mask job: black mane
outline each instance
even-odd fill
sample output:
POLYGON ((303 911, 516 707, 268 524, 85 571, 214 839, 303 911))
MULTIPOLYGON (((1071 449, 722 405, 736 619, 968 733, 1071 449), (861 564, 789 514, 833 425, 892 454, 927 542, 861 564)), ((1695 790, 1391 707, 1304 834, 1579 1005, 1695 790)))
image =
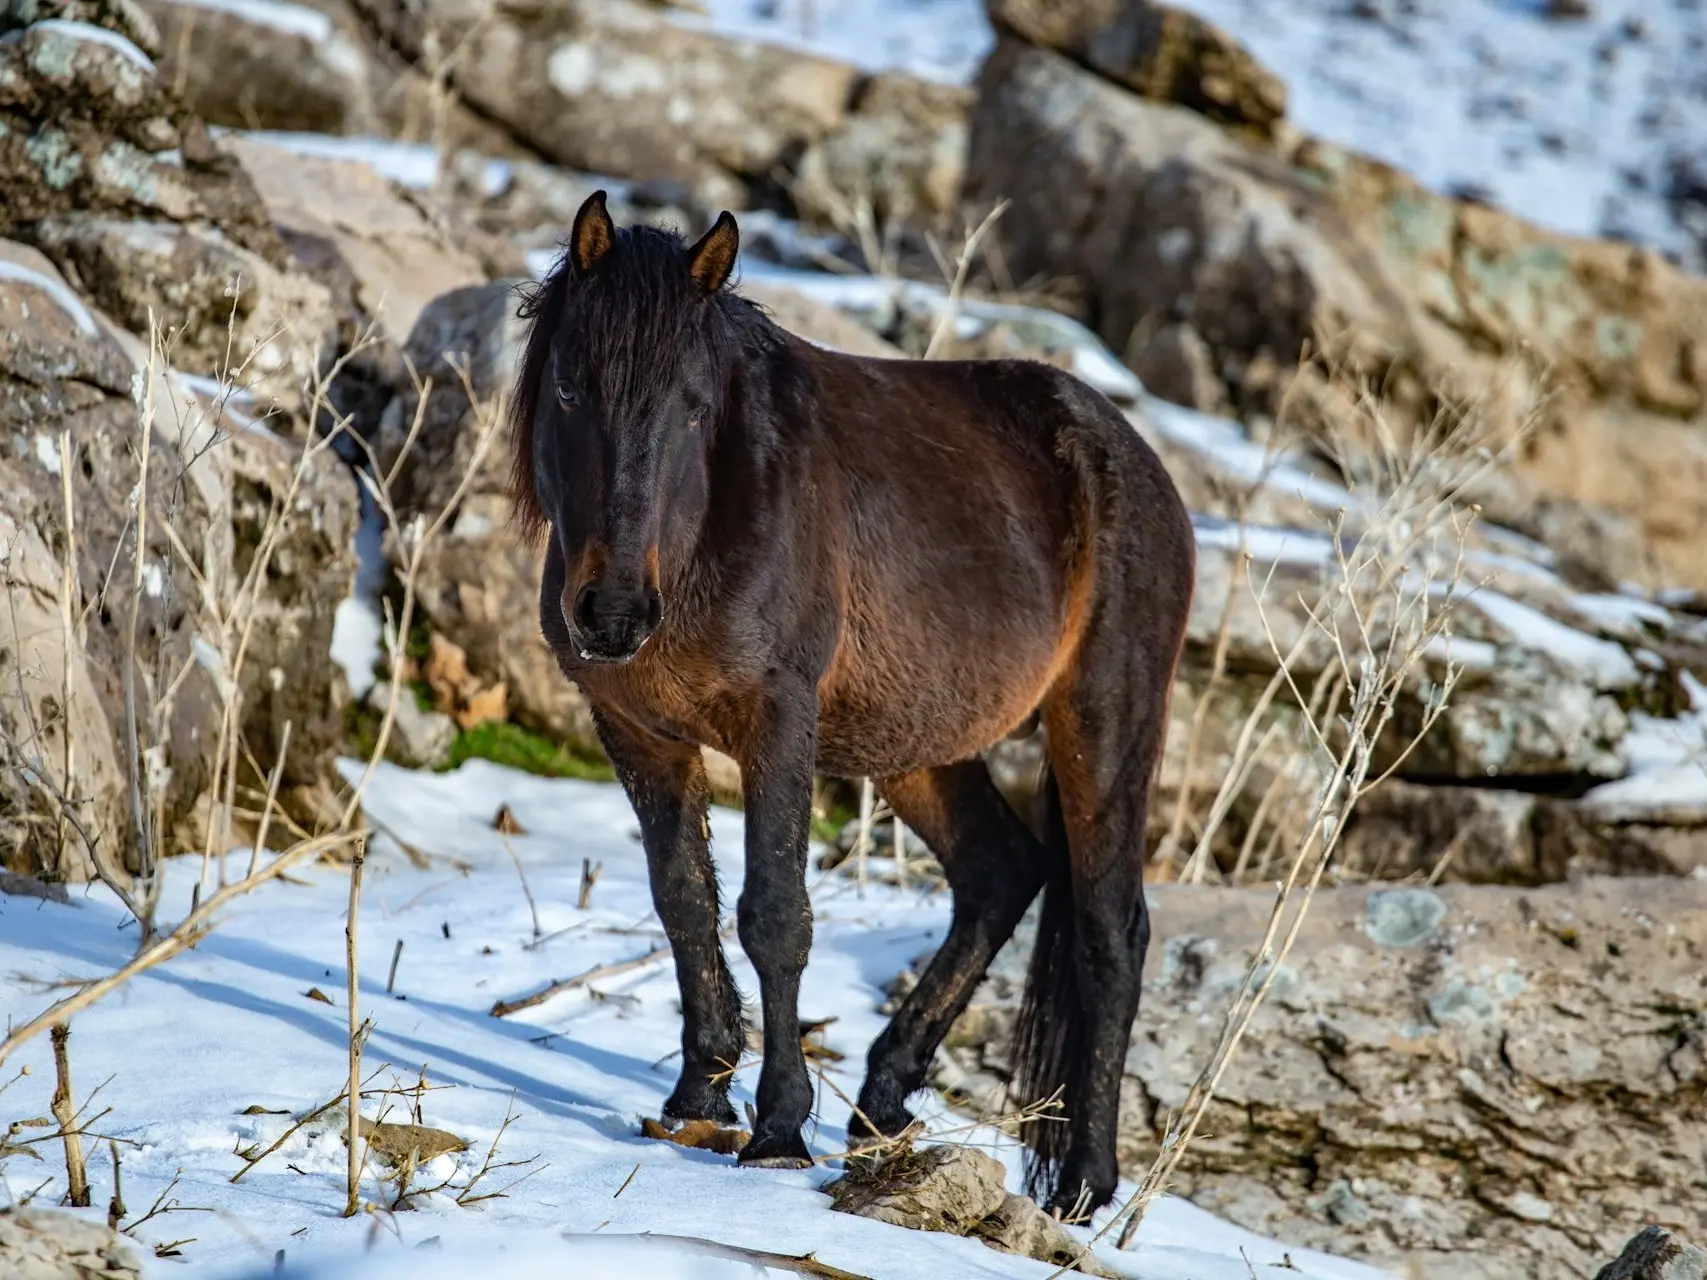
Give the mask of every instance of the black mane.
POLYGON ((734 292, 732 281, 708 298, 690 276, 687 240, 674 228, 636 225, 617 230, 612 247, 584 277, 574 271, 567 243, 544 279, 520 286, 517 317, 530 322, 509 410, 512 441, 509 493, 515 532, 531 544, 543 534, 546 521, 536 499, 532 441, 542 377, 557 334, 572 320, 584 341, 572 356, 581 374, 596 368, 607 383, 615 382, 634 395, 660 359, 667 361, 702 326, 710 326, 718 385, 725 385, 742 360, 761 359, 782 342, 782 333, 761 305, 734 292), (650 354, 646 361, 635 358, 640 351, 650 354))

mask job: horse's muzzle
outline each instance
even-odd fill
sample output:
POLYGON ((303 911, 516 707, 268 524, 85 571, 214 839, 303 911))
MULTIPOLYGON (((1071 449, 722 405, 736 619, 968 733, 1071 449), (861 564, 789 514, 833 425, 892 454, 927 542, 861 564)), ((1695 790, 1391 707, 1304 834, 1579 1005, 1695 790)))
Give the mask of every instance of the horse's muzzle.
POLYGON ((582 585, 564 614, 570 636, 583 660, 596 663, 619 664, 632 660, 656 631, 662 620, 662 596, 656 587, 643 583, 628 587, 603 579, 594 579, 582 585))

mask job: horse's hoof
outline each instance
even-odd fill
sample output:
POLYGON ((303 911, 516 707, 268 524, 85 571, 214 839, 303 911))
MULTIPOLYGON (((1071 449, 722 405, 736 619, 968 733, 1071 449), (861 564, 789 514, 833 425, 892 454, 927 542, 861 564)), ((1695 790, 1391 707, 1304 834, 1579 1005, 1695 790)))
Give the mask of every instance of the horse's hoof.
POLYGON ((737 1158, 740 1167, 751 1168, 796 1170, 812 1168, 813 1162, 809 1157, 782 1155, 747 1158, 743 1155, 737 1158))
POLYGON ((775 1169, 799 1169, 810 1168, 813 1162, 800 1134, 796 1132, 782 1137, 766 1137, 756 1133, 737 1156, 738 1164, 744 1167, 775 1169))

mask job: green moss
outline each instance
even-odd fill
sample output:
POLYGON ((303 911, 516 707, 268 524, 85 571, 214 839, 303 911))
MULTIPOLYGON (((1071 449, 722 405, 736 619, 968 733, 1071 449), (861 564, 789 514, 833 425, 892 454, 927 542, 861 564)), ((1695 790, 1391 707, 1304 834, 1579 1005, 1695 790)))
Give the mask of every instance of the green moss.
POLYGON ((457 734, 441 771, 455 769, 469 759, 484 759, 539 776, 564 777, 606 782, 615 780, 614 772, 606 761, 567 745, 559 744, 515 724, 504 722, 484 724, 457 734))

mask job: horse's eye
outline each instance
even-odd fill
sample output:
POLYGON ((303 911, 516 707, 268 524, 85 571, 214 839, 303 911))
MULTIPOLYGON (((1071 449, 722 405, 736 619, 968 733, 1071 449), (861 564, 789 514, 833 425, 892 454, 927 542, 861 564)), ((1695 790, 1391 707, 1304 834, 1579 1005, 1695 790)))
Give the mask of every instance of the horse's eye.
POLYGON ((704 405, 691 410, 685 423, 690 430, 696 430, 703 426, 707 413, 707 409, 704 405))
POLYGON ((556 394, 559 404, 565 409, 572 409, 578 402, 578 396, 573 387, 566 383, 560 381, 556 386, 556 394))

